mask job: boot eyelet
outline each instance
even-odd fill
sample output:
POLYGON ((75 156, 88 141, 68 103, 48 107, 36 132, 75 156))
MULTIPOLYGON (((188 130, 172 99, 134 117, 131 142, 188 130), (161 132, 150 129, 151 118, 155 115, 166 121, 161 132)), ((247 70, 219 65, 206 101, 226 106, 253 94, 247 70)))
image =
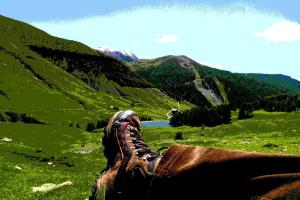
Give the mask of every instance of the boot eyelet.
POLYGON ((148 160, 151 156, 150 155, 146 155, 143 159, 144 161, 148 161, 148 160))

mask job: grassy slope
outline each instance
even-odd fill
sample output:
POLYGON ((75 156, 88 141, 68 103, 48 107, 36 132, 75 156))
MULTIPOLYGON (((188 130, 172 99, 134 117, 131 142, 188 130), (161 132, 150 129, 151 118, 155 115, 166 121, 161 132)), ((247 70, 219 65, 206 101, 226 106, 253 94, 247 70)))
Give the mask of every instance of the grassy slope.
POLYGON ((255 79, 261 81, 266 82, 272 85, 279 85, 282 87, 294 92, 295 93, 299 95, 300 95, 300 82, 288 76, 287 76, 280 74, 261 74, 249 73, 244 75, 255 79))
MULTIPOLYGON (((105 166, 105 160, 102 153, 103 149, 99 143, 102 136, 101 131, 93 133, 89 133, 73 128, 69 128, 63 127, 59 128, 48 125, 34 125, 18 123, 14 124, 10 123, 0 124, 0 138, 4 136, 14 139, 12 142, 8 142, 0 141, 0 179, 2 180, 0 184, 0 199, 86 199, 90 193, 90 189, 96 176, 105 166), (53 183, 61 183, 69 180, 73 182, 73 186, 69 186, 46 193, 32 193, 32 187, 41 185, 48 182, 53 183), (79 149, 94 150, 88 154, 77 154, 73 151, 79 149), (55 167, 48 165, 49 161, 54 163, 55 167), (16 169, 15 166, 21 167, 23 171, 16 169), (25 132, 27 137, 24 137, 25 132), (60 132, 63 134, 56 134, 60 132)), ((155 128, 147 127, 142 128, 142 134, 146 141, 153 149, 157 149, 163 146, 168 146, 176 142, 185 144, 212 147, 218 147, 241 150, 299 154, 300 132, 300 112, 286 113, 268 113, 261 111, 255 111, 253 119, 241 120, 237 121, 236 118, 237 113, 233 113, 234 118, 231 124, 208 128, 194 127, 180 127, 178 128, 166 127, 155 128), (177 132, 182 132, 184 140, 175 142, 174 138, 177 132)))
MULTIPOLYGON (((165 113, 178 103, 155 88, 122 87, 113 81, 109 80, 106 75, 100 75, 96 78, 100 83, 101 87, 98 91, 94 89, 74 75, 68 73, 60 67, 31 50, 28 46, 33 45, 45 46, 45 47, 62 51, 76 52, 78 54, 105 57, 107 64, 106 68, 111 68, 113 64, 117 64, 125 70, 126 66, 93 50, 82 44, 75 42, 52 37, 45 33, 26 24, 21 23, 4 17, 0 17, 1 26, 0 31, 0 77, 0 90, 5 93, 7 97, 0 95, 0 109, 21 112, 25 112, 43 120, 48 123, 64 124, 73 121, 80 123, 84 126, 90 120, 95 120, 98 118, 106 118, 112 115, 115 110, 109 107, 114 106, 124 110, 129 108, 137 110, 142 115, 146 115, 158 119, 165 118, 165 113)), ((138 80, 138 75, 132 74, 134 80, 138 80)), ((189 108, 187 104, 182 107, 189 108)))
POLYGON ((0 136, 6 136, 14 140, 10 143, 0 141, 0 169, 1 173, 0 194, 0 199, 83 199, 89 195, 89 192, 96 175, 104 165, 104 159, 102 155, 102 149, 99 144, 99 134, 89 134, 74 128, 60 128, 52 126, 32 125, 18 123, 16 124, 4 124, 0 125, 0 136), (32 187, 47 183, 61 183, 65 181, 72 181, 74 185, 69 187, 45 194, 40 194, 32 193, 32 187), (74 153, 75 150, 79 150, 82 145, 87 150, 93 149, 92 153, 84 155, 74 153), (21 167, 23 171, 16 169, 15 166, 21 167), (54 165, 49 165, 48 162, 54 163, 54 165))

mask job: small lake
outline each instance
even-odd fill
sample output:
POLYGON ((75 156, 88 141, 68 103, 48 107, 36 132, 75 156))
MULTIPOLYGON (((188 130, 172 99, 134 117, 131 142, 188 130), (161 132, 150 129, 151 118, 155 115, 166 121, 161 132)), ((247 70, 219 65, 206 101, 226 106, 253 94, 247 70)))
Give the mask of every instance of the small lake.
POLYGON ((141 121, 141 125, 145 127, 163 127, 170 126, 169 123, 169 121, 141 121))

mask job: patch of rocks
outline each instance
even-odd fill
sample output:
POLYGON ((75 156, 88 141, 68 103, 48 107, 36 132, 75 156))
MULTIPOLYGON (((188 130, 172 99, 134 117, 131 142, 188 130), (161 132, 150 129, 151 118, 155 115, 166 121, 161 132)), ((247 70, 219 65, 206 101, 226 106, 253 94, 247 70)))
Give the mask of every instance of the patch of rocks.
POLYGON ((71 152, 78 154, 87 154, 92 152, 93 150, 89 148, 82 148, 74 150, 71 152))
POLYGON ((40 192, 48 192, 53 190, 56 189, 66 186, 69 186, 73 184, 71 181, 67 181, 60 184, 48 183, 43 184, 40 186, 36 187, 32 187, 32 191, 33 193, 40 192))
POLYGON ((22 171, 24 170, 20 167, 16 165, 14 168, 18 170, 22 171))
POLYGON ((0 140, 6 142, 12 142, 12 139, 7 137, 2 137, 0 140))

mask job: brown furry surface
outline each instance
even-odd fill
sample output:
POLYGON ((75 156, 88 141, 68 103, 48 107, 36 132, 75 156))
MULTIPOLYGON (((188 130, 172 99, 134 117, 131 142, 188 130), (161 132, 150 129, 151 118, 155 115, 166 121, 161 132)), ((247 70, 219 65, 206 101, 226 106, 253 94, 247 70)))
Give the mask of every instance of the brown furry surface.
POLYGON ((170 147, 161 160, 155 172, 155 177, 152 183, 153 188, 151 193, 151 199, 162 199, 166 198, 177 199, 197 197, 196 199, 237 199, 241 200, 246 199, 300 199, 300 156, 248 152, 236 151, 214 148, 192 147, 184 145, 176 145, 170 147))

